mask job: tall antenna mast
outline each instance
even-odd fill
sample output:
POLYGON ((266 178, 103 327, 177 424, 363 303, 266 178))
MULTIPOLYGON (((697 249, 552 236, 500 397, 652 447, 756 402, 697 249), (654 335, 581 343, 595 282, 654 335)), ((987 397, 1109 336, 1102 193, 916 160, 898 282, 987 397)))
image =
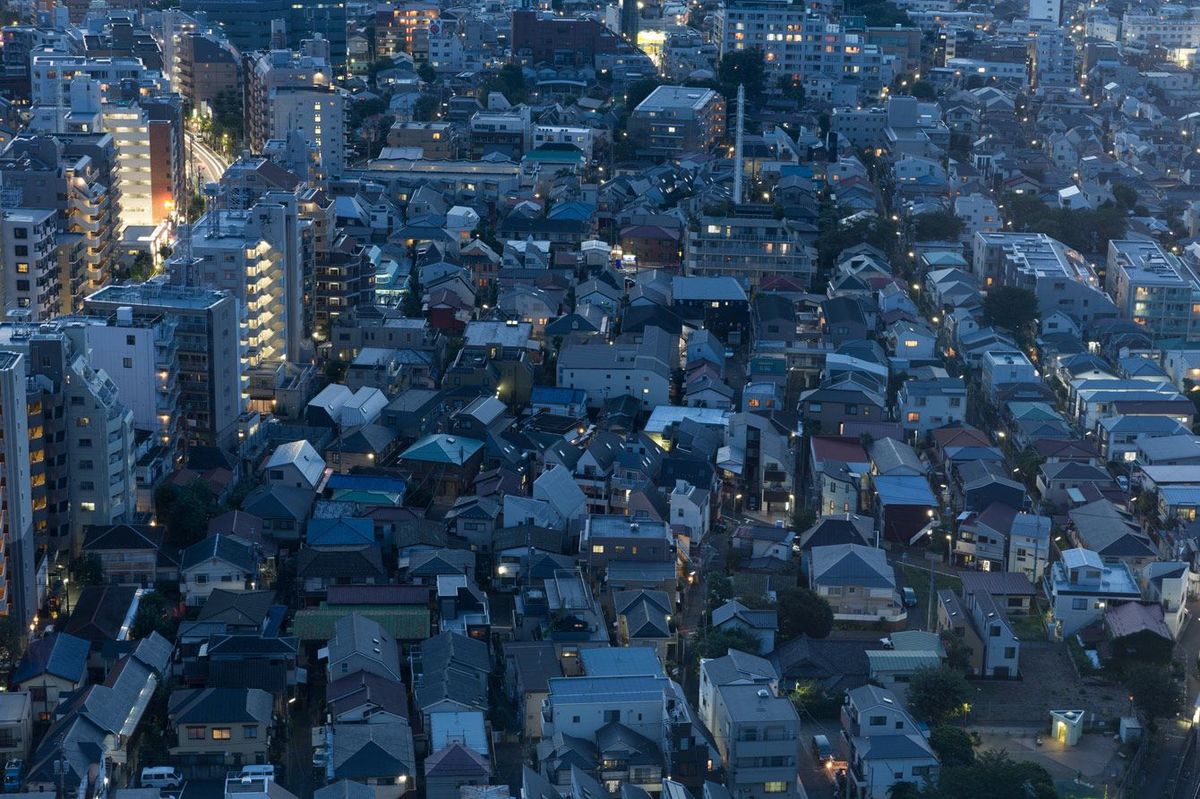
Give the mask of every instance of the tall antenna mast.
POLYGON ((744 128, 744 103, 745 99, 744 84, 739 84, 737 94, 737 105, 735 151, 733 200, 734 204, 741 204, 743 200, 743 150, 744 128))

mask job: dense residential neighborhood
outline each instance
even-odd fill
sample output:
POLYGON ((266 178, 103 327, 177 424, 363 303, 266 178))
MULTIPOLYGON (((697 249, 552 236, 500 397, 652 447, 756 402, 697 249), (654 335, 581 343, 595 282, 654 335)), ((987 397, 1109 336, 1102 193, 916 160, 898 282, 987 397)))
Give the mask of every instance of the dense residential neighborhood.
POLYGON ((0 0, 0 760, 5 795, 68 799, 1193 799, 1200 793, 1200 362, 1200 8, 1184 1, 942 0, 488 0, 0 0))

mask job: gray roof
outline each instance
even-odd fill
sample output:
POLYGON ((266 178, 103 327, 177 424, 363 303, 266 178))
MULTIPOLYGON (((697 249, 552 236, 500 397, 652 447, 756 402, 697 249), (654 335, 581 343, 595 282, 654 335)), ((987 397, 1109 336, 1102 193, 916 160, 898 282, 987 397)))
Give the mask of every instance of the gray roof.
POLYGON ((792 722, 799 726, 799 720, 796 709, 790 700, 784 697, 772 695, 769 688, 759 685, 721 685, 716 688, 722 696, 731 719, 735 723, 740 721, 783 722, 792 722))
POLYGON ((313 799, 375 799, 375 792, 373 788, 361 783, 346 779, 342 779, 314 792, 313 799))
POLYGON ((778 611, 771 609, 751 609, 734 599, 728 601, 712 611, 712 623, 715 628, 729 621, 739 621, 746 626, 753 629, 774 630, 778 629, 778 611))
POLYGON ((811 571, 815 584, 824 585, 859 586, 879 588, 895 588, 895 574, 882 549, 853 544, 814 547, 811 552, 811 571))
POLYGON ((936 756, 926 739, 919 732, 905 735, 881 735, 855 739, 855 748, 865 760, 923 760, 930 759, 936 761, 936 756))
POLYGON ((181 563, 181 569, 187 570, 195 567, 210 559, 218 559, 231 563, 245 572, 252 573, 257 569, 258 558, 253 547, 242 540, 225 535, 212 535, 184 550, 181 563))
POLYGON ((329 663, 333 664, 355 655, 373 661, 399 681, 401 674, 397 642, 376 621, 357 613, 351 613, 339 619, 335 624, 334 637, 328 642, 329 656, 329 663))
POLYGON ((925 474, 927 469, 915 450, 911 446, 891 438, 884 438, 873 441, 868 452, 878 474, 904 473, 915 474, 925 474))
POLYGON ((778 680, 778 674, 774 666, 764 658, 731 648, 724 657, 704 660, 701 667, 707 675, 710 682, 716 685, 743 683, 764 683, 778 680))

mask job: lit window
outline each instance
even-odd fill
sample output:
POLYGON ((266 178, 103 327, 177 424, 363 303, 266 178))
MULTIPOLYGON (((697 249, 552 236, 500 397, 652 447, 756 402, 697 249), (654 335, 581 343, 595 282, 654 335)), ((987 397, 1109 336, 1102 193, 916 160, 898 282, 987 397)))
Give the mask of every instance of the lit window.
POLYGON ((213 740, 231 740, 231 728, 213 728, 211 736, 213 740))
POLYGON ((597 544, 592 546, 592 554, 604 554, 604 546, 597 544))

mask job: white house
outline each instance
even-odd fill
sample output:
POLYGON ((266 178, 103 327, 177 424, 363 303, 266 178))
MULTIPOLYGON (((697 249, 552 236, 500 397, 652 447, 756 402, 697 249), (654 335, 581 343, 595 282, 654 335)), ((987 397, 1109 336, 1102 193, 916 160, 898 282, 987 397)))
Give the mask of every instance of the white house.
POLYGON ((622 334, 614 344, 598 339, 570 342, 562 348, 557 363, 557 385, 585 390, 591 407, 600 407, 609 399, 621 396, 630 396, 636 399, 644 410, 670 404, 672 374, 679 361, 678 338, 656 327, 647 327, 641 334, 622 334))
POLYGON ((967 387, 961 378, 939 377, 938 378, 906 381, 899 390, 897 400, 900 413, 900 423, 904 430, 921 438, 933 429, 965 422, 967 387))
POLYGON ((710 492, 692 485, 680 478, 669 495, 670 513, 670 525, 673 530, 678 530, 688 537, 689 543, 694 545, 702 542, 710 529, 711 513, 710 492))
POLYGON ((228 591, 255 590, 258 586, 258 571, 262 556, 256 546, 237 538, 225 535, 213 535, 185 549, 182 555, 180 570, 180 587, 188 606, 202 606, 214 589, 219 588, 228 591))
POLYGON ((849 744, 848 795, 862 799, 888 799, 890 790, 897 782, 910 782, 919 786, 936 781, 940 766, 936 755, 914 720, 904 709, 897 697, 889 690, 871 684, 847 691, 841 715, 843 735, 849 744))
POLYGON ((1051 619, 1056 635, 1061 638, 1070 635, 1103 616, 1106 606, 1140 600, 1142 595, 1135 577, 1124 562, 1104 563, 1099 554, 1087 549, 1075 548, 1064 551, 1061 559, 1053 564, 1049 578, 1051 593, 1051 619))
POLYGON ((310 490, 315 490, 320 481, 326 466, 325 462, 313 446, 306 440, 297 440, 278 446, 267 461, 265 468, 268 484, 281 485, 310 490))

